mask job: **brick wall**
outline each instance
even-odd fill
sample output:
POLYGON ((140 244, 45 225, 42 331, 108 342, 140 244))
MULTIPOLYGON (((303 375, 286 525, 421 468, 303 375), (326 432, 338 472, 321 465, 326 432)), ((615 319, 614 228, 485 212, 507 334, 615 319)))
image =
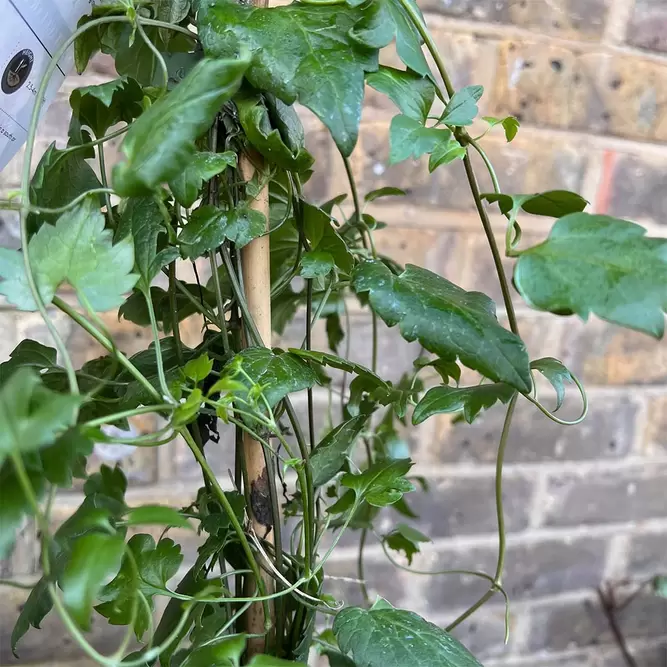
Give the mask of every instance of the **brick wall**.
MULTIPOLYGON (((484 608, 456 632, 489 665, 561 666, 624 665, 596 599, 595 588, 604 579, 642 581, 667 565, 667 345, 593 320, 589 323, 532 312, 517 299, 520 328, 533 358, 549 355, 562 358, 583 379, 589 391, 592 411, 584 424, 566 429, 549 422, 526 403, 518 409, 507 456, 505 481, 508 545, 505 585, 512 601, 510 643, 503 645, 503 608, 499 600, 484 608)), ((527 192, 563 187, 583 193, 596 212, 628 217, 645 224, 654 235, 667 233, 667 2, 663 0, 425 0, 422 4, 457 87, 479 82, 487 87, 481 110, 486 115, 514 114, 524 123, 517 139, 509 146, 495 133, 484 140, 506 192, 527 192)), ((413 262, 439 272, 465 288, 482 290, 499 300, 490 258, 459 164, 440 169, 430 178, 424 162, 388 165, 387 131, 394 108, 371 90, 353 166, 363 190, 394 184, 410 192, 402 202, 374 206, 373 215, 389 224, 378 236, 378 246, 405 262, 413 262)), ((494 455, 502 414, 492 410, 472 426, 453 426, 448 418, 435 418, 408 435, 419 472, 430 480, 431 494, 416 493, 412 501, 423 530, 434 538, 415 565, 427 569, 494 569, 497 548, 493 496, 494 455)), ((393 569, 375 544, 368 549, 367 574, 370 590, 445 623, 476 599, 485 586, 473 578, 450 576, 423 578, 393 569)), ((198 486, 198 471, 179 442, 159 450, 139 450, 123 460, 136 499, 181 502, 198 486)), ((641 595, 620 614, 620 624, 641 667, 667 665, 667 601, 641 595)), ((306 118, 310 148, 327 167, 309 183, 310 195, 319 201, 346 190, 345 172, 330 142, 314 120, 306 118)), ((68 665, 80 657, 54 619, 47 620, 44 633, 30 632, 22 654, 24 664, 58 661, 68 665)), ((0 310, 0 356, 5 357, 22 336, 49 341, 38 315, 0 310)), ((395 331, 381 328, 380 372, 393 379, 410 367, 416 351, 398 339, 395 331)), ((30 581, 38 567, 33 527, 27 526, 11 559, 3 565, 0 574, 30 581)), ((358 600, 357 586, 345 579, 355 576, 355 536, 349 536, 331 565, 330 589, 358 600)), ((0 609, 0 664, 11 664, 7 638, 23 593, 8 589, 0 609)), ((110 314, 106 319, 120 348, 132 353, 148 344, 146 333, 110 314)), ((45 118, 40 144, 66 135, 66 89, 45 118)), ((85 336, 65 320, 56 318, 79 363, 100 353, 85 336)), ((356 313, 354 357, 369 363, 368 319, 356 313)), ((111 650, 120 632, 99 619, 93 630, 97 646, 111 650)), ((230 461, 229 440, 224 437, 210 459, 224 477, 230 461)), ((543 237, 548 228, 544 220, 525 221, 527 242, 543 237)), ((13 221, 5 216, 0 238, 4 244, 17 244, 13 221)), ((3 190, 16 186, 18 160, 0 176, 3 190)), ((74 494, 59 499, 55 519, 62 518, 78 500, 74 494)), ((190 534, 183 536, 186 552, 193 555, 197 546, 190 534)), ((285 336, 300 342, 298 321, 285 336)), ((198 333, 196 322, 184 333, 194 341, 198 333)), ((382 520, 389 525, 395 519, 389 512, 382 520)))

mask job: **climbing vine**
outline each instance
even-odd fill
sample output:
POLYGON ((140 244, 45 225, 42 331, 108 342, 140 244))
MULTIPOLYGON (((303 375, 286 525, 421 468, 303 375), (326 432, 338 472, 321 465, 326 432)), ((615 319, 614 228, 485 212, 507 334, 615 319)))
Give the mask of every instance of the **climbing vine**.
MULTIPOLYGON (((20 191, 0 206, 20 211, 22 251, 0 249, 0 291, 17 309, 42 313, 55 347, 24 339, 0 367, 0 556, 8 553, 23 522, 31 517, 40 529, 42 574, 19 614, 11 647, 20 657, 22 637, 55 613, 88 657, 107 667, 236 665, 275 666, 305 663, 312 651, 328 657, 331 665, 471 667, 480 663, 449 632, 497 594, 501 595, 505 553, 502 470, 516 404, 524 400, 564 427, 584 419, 588 402, 580 381, 556 358, 531 360, 521 339, 502 255, 515 259, 513 286, 531 307, 559 315, 591 315, 661 338, 667 301, 667 244, 633 223, 586 212, 587 201, 568 191, 508 195, 484 150, 484 136, 471 136, 483 87, 453 88, 448 70, 414 0, 305 0, 272 8, 218 0, 117 0, 94 6, 43 76, 37 100, 42 99, 59 59, 72 45, 80 74, 99 51, 114 57, 118 79, 74 90, 68 145, 50 146, 30 173, 41 103, 37 103, 30 124, 20 191), (377 252, 373 233, 383 225, 365 210, 376 199, 406 194, 391 187, 360 194, 348 158, 355 149, 366 84, 388 97, 398 107, 389 132, 391 163, 428 155, 428 169, 463 169, 497 272, 509 329, 499 324, 494 301, 418 266, 405 266, 377 252), (413 527, 409 495, 421 481, 411 474, 412 461, 395 446, 402 430, 443 412, 469 423, 497 402, 506 405, 506 419, 498 440, 495 496, 499 544, 496 572, 412 570, 412 557, 429 538, 413 527), (370 601, 364 580, 363 548, 372 536, 395 566, 431 576, 473 575, 489 582, 487 592, 444 629, 381 598, 370 601), (185 508, 131 504, 122 467, 85 468, 95 442, 161 447, 178 437, 184 441, 202 472, 202 486, 185 508), (330 167, 316 162, 306 148, 296 103, 309 108, 326 126, 345 163, 350 190, 320 205, 306 199, 303 187, 313 173, 330 167), (352 607, 325 592, 327 562, 345 531, 359 532, 359 584, 367 604, 352 607), (380 328, 397 327, 402 337, 422 347, 413 369, 396 383, 378 375, 380 328), (107 352, 77 369, 49 313, 59 309, 107 352), (152 345, 131 357, 119 348, 99 313, 117 309, 118 316, 151 330, 152 345), (372 316, 371 368, 352 362, 348 304, 355 301, 372 316), (83 478, 83 503, 55 532, 49 515, 57 490, 72 487, 73 478, 83 478), (101 655, 86 638, 94 614, 127 630, 113 655, 101 655), (217 477, 207 456, 222 427, 236 433, 232 477, 217 477), (535 247, 522 247, 520 219, 527 214, 556 219, 549 235, 535 247), (196 561, 184 573, 182 548, 170 537, 170 528, 196 530, 201 539, 196 561), (270 347, 272 334, 303 321, 302 346, 287 350, 270 347), (556 415, 570 385, 582 399, 581 417, 571 423, 556 415), (200 342, 191 348, 181 339, 181 322, 195 315, 202 324, 200 342), (494 207, 508 220, 504 248, 498 248, 488 216, 494 207), (470 156, 480 154, 495 190, 481 193, 470 156), (394 41, 405 70, 379 65, 379 51, 394 41), (537 393, 536 375, 544 376, 555 392, 555 410, 547 408, 537 393), (154 414, 155 432, 139 435, 129 429, 134 416, 154 414), (118 137, 122 159, 108 172, 104 145, 118 137), (383 533, 374 521, 382 508, 390 508, 395 527, 383 533), (330 394, 325 415, 315 414, 314 387, 330 394), (313 328, 323 323, 329 349, 313 349, 313 328), (290 397, 305 391, 308 410, 302 423, 290 397), (479 379, 462 387, 462 367, 479 379), (145 527, 163 527, 158 540, 145 527)), ((478 119, 511 142, 520 128, 515 117, 478 119)))

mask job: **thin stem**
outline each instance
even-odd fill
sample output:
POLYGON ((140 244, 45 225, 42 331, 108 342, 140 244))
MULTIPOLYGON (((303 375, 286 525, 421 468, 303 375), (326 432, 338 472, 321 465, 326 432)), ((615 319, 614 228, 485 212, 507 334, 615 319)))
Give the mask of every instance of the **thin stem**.
POLYGON ((110 140, 122 135, 128 131, 131 125, 131 123, 113 132, 106 134, 102 137, 86 143, 84 144, 79 144, 67 147, 61 151, 62 154, 66 154, 93 147, 105 143, 110 140))
POLYGON ((109 226, 113 229, 115 225, 112 208, 107 179, 105 158, 103 145, 100 145, 97 151, 100 170, 101 181, 105 191, 104 194, 105 204, 107 211, 107 218, 109 226))
POLYGON ((224 303, 218 271, 218 267, 216 262, 214 253, 212 251, 209 255, 209 261, 211 270, 214 289, 216 297, 218 321, 217 323, 220 329, 222 335, 223 349, 226 354, 230 351, 228 332, 226 327, 224 303))
POLYGON ((172 411, 174 408, 173 404, 165 403, 159 405, 145 406, 141 406, 137 408, 116 413, 88 421, 81 425, 82 428, 92 428, 108 424, 117 421, 135 416, 144 414, 157 413, 167 411, 172 411))
MULTIPOLYGON (((312 350, 312 332, 313 322, 312 313, 313 291, 313 280, 308 278, 307 283, 306 319, 305 350, 312 350)), ((311 452, 315 444, 314 406, 313 397, 313 391, 311 386, 307 391, 307 401, 308 423, 310 444, 311 452)))
POLYGON ((358 576, 360 590, 365 603, 368 607, 370 603, 370 598, 365 579, 364 564, 364 551, 368 533, 368 529, 364 527, 361 531, 359 540, 357 562, 357 578, 358 576))
POLYGON ((144 294, 147 306, 152 331, 158 376, 158 379, 163 396, 163 400, 176 404, 176 402, 171 393, 167 384, 164 369, 164 365, 161 350, 161 345, 155 312, 151 296, 149 289, 144 294))
POLYGON ((501 194, 501 190, 498 178, 494 168, 488 156, 484 150, 479 144, 478 141, 470 137, 466 137, 466 142, 472 146, 481 157, 487 169, 489 175, 491 179, 494 191, 497 194, 501 194))
POLYGON ((181 338, 177 304, 176 303, 175 285, 176 279, 176 261, 170 263, 169 268, 169 297, 170 311, 172 323, 172 332, 174 336, 177 358, 180 368, 184 365, 184 361, 181 338))
POLYGON ((163 77, 163 84, 162 88, 163 94, 167 93, 169 76, 167 66, 163 56, 147 35, 143 27, 142 22, 138 14, 135 23, 138 32, 143 40, 154 55, 160 66, 163 77))

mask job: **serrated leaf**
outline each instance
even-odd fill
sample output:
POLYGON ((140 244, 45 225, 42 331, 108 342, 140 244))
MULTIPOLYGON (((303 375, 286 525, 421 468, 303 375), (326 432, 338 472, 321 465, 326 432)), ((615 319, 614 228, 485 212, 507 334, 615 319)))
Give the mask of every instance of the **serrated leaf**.
POLYGON ((262 235, 266 230, 266 219, 262 213, 249 207, 246 202, 241 202, 232 209, 219 208, 212 205, 204 205, 195 210, 191 216, 190 221, 184 226, 178 239, 184 254, 187 258, 196 258, 221 245, 225 239, 229 239, 239 247, 245 246, 252 240, 262 235))
POLYGON ((184 528, 192 529, 191 525, 185 517, 179 512, 170 507, 159 505, 144 505, 139 507, 129 509, 123 519, 124 523, 129 526, 140 525, 159 525, 184 528))
POLYGON ((143 107, 142 103, 144 95, 141 86, 133 79, 126 77, 122 77, 102 84, 93 85, 75 89, 70 96, 70 104, 74 115, 80 124, 88 126, 97 138, 103 137, 109 128, 120 122, 129 123, 143 113, 143 107))
POLYGON ((509 214, 515 219, 520 210, 535 215, 553 217, 561 217, 568 214, 582 212, 589 203, 579 195, 568 191, 557 190, 527 195, 513 195, 489 193, 481 197, 491 203, 498 203, 500 210, 504 215, 509 214))
POLYGON ((556 392, 557 400, 556 411, 562 406, 565 396, 565 382, 574 383, 572 375, 568 368, 564 366, 562 362, 554 358, 543 358, 531 362, 531 369, 536 370, 542 374, 551 384, 556 392))
POLYGON ((213 360, 208 357, 206 353, 198 357, 187 362, 183 369, 184 376, 196 382, 195 384, 201 382, 207 378, 213 369, 213 360))
POLYGON ((365 195, 364 200, 369 203, 381 198, 392 196, 405 196, 407 193, 403 190, 395 187, 387 186, 369 192, 365 195))
POLYGON ((309 279, 319 278, 327 276, 335 267, 335 263, 333 257, 329 252, 317 251, 308 251, 302 256, 301 261, 300 275, 304 278, 309 279))
POLYGON ((136 196, 148 194, 161 184, 174 178, 189 165, 195 154, 195 141, 209 126, 222 104, 230 98, 238 88, 249 61, 245 52, 239 59, 221 60, 204 59, 198 62, 184 80, 170 92, 155 103, 134 122, 120 147, 126 159, 114 167, 113 174, 114 189, 122 196, 136 196))
POLYGON ((13 453, 34 451, 54 442, 58 434, 75 423, 78 408, 81 402, 81 396, 56 393, 46 388, 34 370, 24 367, 17 370, 0 390, 0 466, 6 457, 13 453))
MULTIPOLYGON (((60 284, 67 282, 97 311, 105 311, 116 307, 122 303, 124 293, 130 290, 136 282, 137 276, 131 273, 134 257, 131 241, 127 238, 112 246, 112 232, 105 229, 105 220, 92 198, 86 198, 74 208, 62 214, 55 226, 44 224, 31 239, 28 246, 38 288, 44 302, 50 304, 60 284)), ((21 252, 0 248, 0 274, 5 280, 0 283, 0 293, 6 295, 9 301, 22 310, 37 310, 29 287, 21 252)))
POLYGON ((169 181, 169 187, 177 202, 189 209, 198 198, 204 182, 209 180, 222 172, 228 167, 237 167, 237 155, 231 151, 226 151, 221 153, 203 152, 196 153, 189 163, 187 167, 177 174, 174 178, 169 181))
POLYGON ((463 416, 467 423, 472 423, 480 412, 491 407, 497 402, 508 403, 516 391, 507 384, 500 383, 485 384, 469 387, 456 387, 440 386, 430 389, 414 409, 412 420, 414 425, 419 424, 435 414, 452 413, 463 411, 463 416))
POLYGON ((435 98, 435 89, 433 83, 426 78, 408 70, 404 71, 381 65, 377 72, 369 73, 366 78, 367 84, 379 92, 388 96, 400 110, 403 115, 418 121, 425 123, 435 98))
POLYGON ((24 339, 17 346, 10 354, 10 359, 0 364, 0 386, 6 382, 9 378, 18 368, 25 367, 33 368, 36 372, 40 372, 44 370, 58 368, 56 361, 57 353, 55 349, 50 347, 45 346, 38 342, 30 339, 24 339))
POLYGON ((245 76, 254 87, 274 94, 288 105, 297 100, 316 114, 329 129, 337 145, 345 155, 349 155, 356 144, 361 113, 365 72, 377 70, 378 63, 377 51, 360 45, 348 33, 363 14, 360 10, 342 5, 337 7, 332 21, 331 8, 297 3, 271 8, 248 7, 224 0, 201 3, 198 15, 199 35, 206 54, 216 58, 233 56, 241 44, 248 46, 254 56, 245 76))
POLYGON ((63 603, 76 623, 84 630, 89 630, 93 603, 105 580, 118 571, 125 546, 122 534, 90 533, 79 538, 73 543, 71 555, 65 567, 59 582, 63 596, 63 603))
POLYGON ((521 391, 529 391, 532 385, 528 357, 524 343, 520 338, 500 326, 495 315, 495 305, 490 298, 480 292, 468 292, 430 271, 411 265, 397 277, 379 260, 362 262, 356 267, 352 277, 352 287, 357 294, 368 293, 371 307, 390 327, 399 325, 402 336, 408 341, 419 340, 425 348, 447 361, 455 361, 457 356, 463 364, 495 381, 506 382, 521 391))
POLYGON ((334 622, 333 630, 341 650, 352 655, 358 667, 412 667, 417 664, 421 667, 482 667, 475 657, 457 640, 440 628, 412 612, 393 608, 379 608, 367 610, 356 607, 350 607, 339 612, 334 622))
MULTIPOLYGON (((273 127, 268 109, 260 100, 258 96, 247 97, 238 95, 235 101, 239 115, 239 120, 248 140, 256 150, 264 156, 269 162, 289 171, 296 172, 308 171, 315 161, 305 148, 303 139, 295 145, 289 146, 285 143, 279 129, 273 127)), ((301 123, 293 110, 279 100, 275 100, 274 105, 275 112, 281 114, 283 121, 290 112, 290 124, 301 123)), ((293 132, 289 135, 293 138, 297 135, 293 132)))
POLYGON ((433 150, 429 158, 428 170, 431 174, 438 166, 449 164, 458 159, 463 159, 467 153, 467 149, 459 144, 455 138, 450 139, 439 143, 433 150))
MULTIPOLYGON (((235 367, 242 368, 255 385, 261 386, 264 395, 269 405, 273 407, 288 394, 310 388, 317 382, 317 376, 310 366, 295 355, 288 352, 275 353, 270 349, 262 347, 252 347, 244 350, 236 355, 226 366, 226 370, 233 372, 235 367)), ((249 381, 241 376, 232 376, 247 386, 251 386, 249 381)))
MULTIPOLYGON (((57 208, 67 205, 77 197, 90 190, 100 188, 101 184, 92 168, 85 160, 80 151, 69 152, 57 149, 54 142, 50 145, 41 158, 32 178, 30 186, 30 204, 45 208, 57 208)), ((58 214, 46 213, 31 213, 28 218, 28 225, 29 237, 36 233, 43 222, 53 222, 58 218, 58 214)))
POLYGON ((391 385, 365 366, 333 354, 318 351, 289 348, 290 353, 303 359, 306 359, 321 365, 325 365, 349 373, 353 373, 367 380, 372 386, 390 389, 391 385))
POLYGON ((449 141, 452 137, 451 130, 425 127, 423 123, 403 115, 398 115, 391 120, 389 140, 390 144, 390 163, 394 164, 410 158, 418 158, 425 154, 430 153, 440 144, 449 141))
POLYGON ((366 470, 358 474, 346 473, 341 480, 341 485, 352 490, 359 501, 363 499, 369 504, 376 507, 383 507, 393 504, 402 498, 403 494, 414 490, 413 484, 404 478, 414 463, 408 459, 391 461, 379 461, 374 463, 366 470))
MULTIPOLYGON (((395 37, 397 53, 399 57, 408 68, 423 76, 430 76, 430 69, 422 51, 422 39, 412 20, 398 0, 375 0, 373 2, 363 6, 363 15, 350 32, 351 36, 360 43, 371 48, 381 48, 388 45, 395 37)), ((420 11, 415 0, 409 1, 424 22, 420 11)), ((347 1, 351 5, 362 5, 363 0, 347 1)))
POLYGON ((344 466, 352 446, 363 429, 368 419, 368 415, 360 415, 342 423, 335 428, 322 439, 313 450, 310 459, 314 487, 322 486, 331 480, 344 466))
POLYGON ((395 551, 404 553, 409 565, 411 565, 414 554, 420 553, 420 543, 431 542, 430 538, 426 536, 419 531, 404 523, 399 523, 394 530, 384 536, 384 542, 389 549, 395 551))
POLYGON ((487 116, 482 118, 490 125, 489 129, 501 124, 504 130, 507 142, 510 143, 517 136, 520 126, 520 122, 515 116, 510 116, 503 118, 498 118, 487 116))
POLYGON ((133 627, 139 641, 150 624, 149 609, 154 609, 153 595, 163 594, 168 582, 177 572, 183 559, 180 546, 175 544, 172 539, 164 538, 156 544, 152 536, 144 534, 133 535, 126 546, 133 556, 124 555, 118 574, 100 591, 98 598, 101 602, 94 609, 109 620, 112 625, 129 625, 132 619, 133 606, 138 603, 137 614, 133 627), (148 604, 148 610, 146 604, 137 598, 138 594, 142 594, 148 604))
POLYGON ((449 101, 440 119, 441 124, 457 127, 467 126, 472 124, 478 113, 478 108, 477 104, 484 92, 483 86, 477 85, 472 85, 464 88, 454 94, 449 101))
POLYGON ((645 229, 636 224, 607 216, 575 213, 558 219, 546 241, 522 252, 515 267, 514 282, 521 295, 532 307, 560 314, 576 314, 585 320, 592 313, 610 322, 641 331, 658 338, 664 335, 664 311, 667 306, 667 240, 660 238, 645 237, 645 229))

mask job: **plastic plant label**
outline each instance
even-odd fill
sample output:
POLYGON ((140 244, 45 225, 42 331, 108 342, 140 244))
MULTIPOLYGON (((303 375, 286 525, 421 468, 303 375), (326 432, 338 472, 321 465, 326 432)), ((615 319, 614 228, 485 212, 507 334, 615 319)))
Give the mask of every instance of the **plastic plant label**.
MULTIPOLYGON (((4 168, 25 142, 41 79, 55 54, 73 33, 81 16, 89 13, 94 0, 0 0, 0 105, 0 170, 4 168)), ((73 65, 73 50, 71 47, 60 60, 44 96, 43 112, 53 99, 73 65)))

